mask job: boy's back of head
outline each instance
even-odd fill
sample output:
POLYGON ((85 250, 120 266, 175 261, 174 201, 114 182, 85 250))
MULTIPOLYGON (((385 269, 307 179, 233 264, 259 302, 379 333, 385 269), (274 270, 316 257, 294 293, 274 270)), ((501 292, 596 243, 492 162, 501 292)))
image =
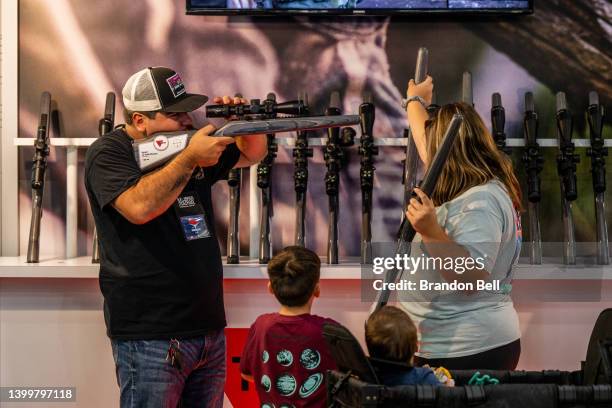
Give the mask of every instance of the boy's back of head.
POLYGON ((277 299, 282 305, 290 307, 301 306, 305 305, 309 300, 314 292, 320 277, 320 259, 317 254, 310 250, 299 246, 290 246, 285 248, 271 259, 268 264, 268 271, 271 287, 274 294, 277 299))
POLYGON ((417 329, 410 317, 403 311, 393 306, 384 306, 369 317, 366 323, 366 342, 369 353, 371 357, 392 361, 411 364, 412 357, 417 350, 417 329))

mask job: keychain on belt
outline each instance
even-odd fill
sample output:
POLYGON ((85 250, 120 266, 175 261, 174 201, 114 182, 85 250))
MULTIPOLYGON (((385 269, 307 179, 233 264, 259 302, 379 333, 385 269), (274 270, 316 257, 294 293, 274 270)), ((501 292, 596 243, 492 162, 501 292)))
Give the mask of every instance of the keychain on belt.
POLYGON ((166 357, 166 361, 169 361, 172 367, 174 367, 180 371, 182 367, 182 358, 180 350, 180 342, 176 339, 171 339, 169 348, 166 357))

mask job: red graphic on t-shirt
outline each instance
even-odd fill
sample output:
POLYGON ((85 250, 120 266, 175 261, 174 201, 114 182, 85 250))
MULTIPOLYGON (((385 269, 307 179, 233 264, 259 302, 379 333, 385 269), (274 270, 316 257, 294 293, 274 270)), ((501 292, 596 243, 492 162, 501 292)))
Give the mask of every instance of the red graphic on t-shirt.
POLYGON ((240 359, 248 334, 249 328, 225 328, 227 351, 226 355, 227 377, 225 387, 225 392, 233 407, 246 408, 259 408, 259 400, 254 385, 243 379, 240 374, 240 359))

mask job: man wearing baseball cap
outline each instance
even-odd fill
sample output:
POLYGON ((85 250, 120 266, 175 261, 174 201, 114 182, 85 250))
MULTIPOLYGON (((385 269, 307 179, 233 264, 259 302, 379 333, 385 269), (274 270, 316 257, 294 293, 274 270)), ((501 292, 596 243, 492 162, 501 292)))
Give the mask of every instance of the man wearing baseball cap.
MULTIPOLYGON (((95 141, 87 151, 85 166, 85 184, 98 233, 100 249, 100 285, 104 300, 104 316, 112 347, 121 394, 121 407, 176 407, 180 402, 182 407, 222 407, 225 376, 225 338, 223 332, 226 323, 223 303, 221 255, 215 232, 211 188, 215 182, 225 177, 231 168, 248 166, 260 161, 266 155, 266 139, 263 135, 234 138, 209 136, 215 129, 211 124, 196 132, 185 149, 161 168, 146 174, 142 173, 135 159, 132 142, 156 133, 188 130, 194 126, 188 113, 199 108, 209 99, 204 95, 188 93, 179 75, 173 70, 161 66, 141 70, 129 78, 122 91, 126 124, 95 141)), ((215 98, 215 103, 244 103, 240 98, 215 98)))

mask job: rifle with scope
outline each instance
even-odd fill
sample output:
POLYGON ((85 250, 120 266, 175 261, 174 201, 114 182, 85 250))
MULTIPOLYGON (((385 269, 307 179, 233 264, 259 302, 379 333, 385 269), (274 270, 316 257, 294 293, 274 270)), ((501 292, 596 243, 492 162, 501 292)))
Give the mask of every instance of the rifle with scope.
MULTIPOLYGON (((296 195, 296 218, 295 241, 295 245, 305 247, 305 225, 306 199, 308 176, 308 158, 313 157, 313 149, 308 147, 308 132, 304 130, 297 132, 297 137, 293 151, 294 163, 294 187, 296 195)), ((309 113, 307 95, 308 94, 304 93, 298 98, 303 105, 303 109, 300 114, 307 117, 309 113)))
MULTIPOLYGON (((270 226, 273 215, 272 187, 271 182, 273 163, 277 155, 278 148, 275 136, 273 133, 266 134, 267 142, 267 154, 257 167, 257 185, 261 190, 261 204, 260 225, 259 248, 259 263, 264 264, 268 263, 272 255, 272 246, 270 232, 270 226)), ((263 104, 267 106, 275 106, 276 102, 276 97, 274 93, 269 93, 263 104)), ((270 112, 270 118, 276 117, 276 112, 270 112)))
POLYGON ((574 153, 574 144, 572 141, 572 118, 568 107, 565 93, 559 92, 556 96, 556 103, 557 111, 556 115, 557 135, 559 150, 557 157, 557 169, 560 180, 560 185, 562 204, 562 208, 564 231, 564 251, 563 258, 565 264, 574 265, 576 260, 575 226, 573 220, 572 203, 577 197, 576 164, 580 161, 578 155, 574 153))
POLYGON ((374 144, 373 129, 375 118, 375 107, 371 100, 371 95, 367 94, 364 98, 364 102, 360 105, 359 109, 361 136, 360 140, 359 153, 361 157, 360 164, 360 178, 362 202, 361 244, 361 264, 372 264, 372 236, 371 227, 372 217, 373 187, 375 168, 373 162, 374 156, 378 155, 378 148, 374 144))
POLYGON ((538 129, 538 116, 536 112, 533 94, 527 91, 524 98, 525 99, 523 129, 525 144, 525 150, 522 158, 527 174, 527 191, 530 241, 530 260, 532 264, 542 264, 542 242, 541 237, 539 208, 541 197, 540 178, 539 174, 543 169, 544 160, 537 141, 538 129))
POLYGON ((49 134, 51 114, 51 96, 49 92, 43 92, 41 96, 39 125, 37 131, 37 135, 34 144, 35 151, 32 163, 32 174, 31 178, 32 198, 32 210, 28 244, 27 259, 27 263, 39 263, 40 234, 40 229, 42 214, 42 206, 45 178, 45 174, 47 166, 47 158, 49 154, 49 134))
POLYGON ((591 147, 587 150, 587 154, 591 159, 591 170, 596 212, 596 233, 598 245, 597 250, 597 256, 598 264, 603 265, 609 264, 609 246, 606 216, 605 200, 606 180, 605 157, 608 153, 602 132, 603 128, 604 108, 599 102, 599 97, 597 93, 593 91, 589 93, 589 105, 587 109, 587 119, 589 128, 591 147))
MULTIPOLYGON (((339 206, 340 171, 346 164, 346 153, 342 148, 352 145, 355 132, 352 128, 330 128, 327 130, 328 136, 328 140, 324 147, 324 158, 327 169, 325 176, 325 186, 328 197, 329 205, 329 217, 327 259, 328 264, 338 264, 338 230, 339 206)), ((326 116, 335 116, 342 115, 340 97, 338 92, 332 92, 329 106, 326 110, 326 116)))

